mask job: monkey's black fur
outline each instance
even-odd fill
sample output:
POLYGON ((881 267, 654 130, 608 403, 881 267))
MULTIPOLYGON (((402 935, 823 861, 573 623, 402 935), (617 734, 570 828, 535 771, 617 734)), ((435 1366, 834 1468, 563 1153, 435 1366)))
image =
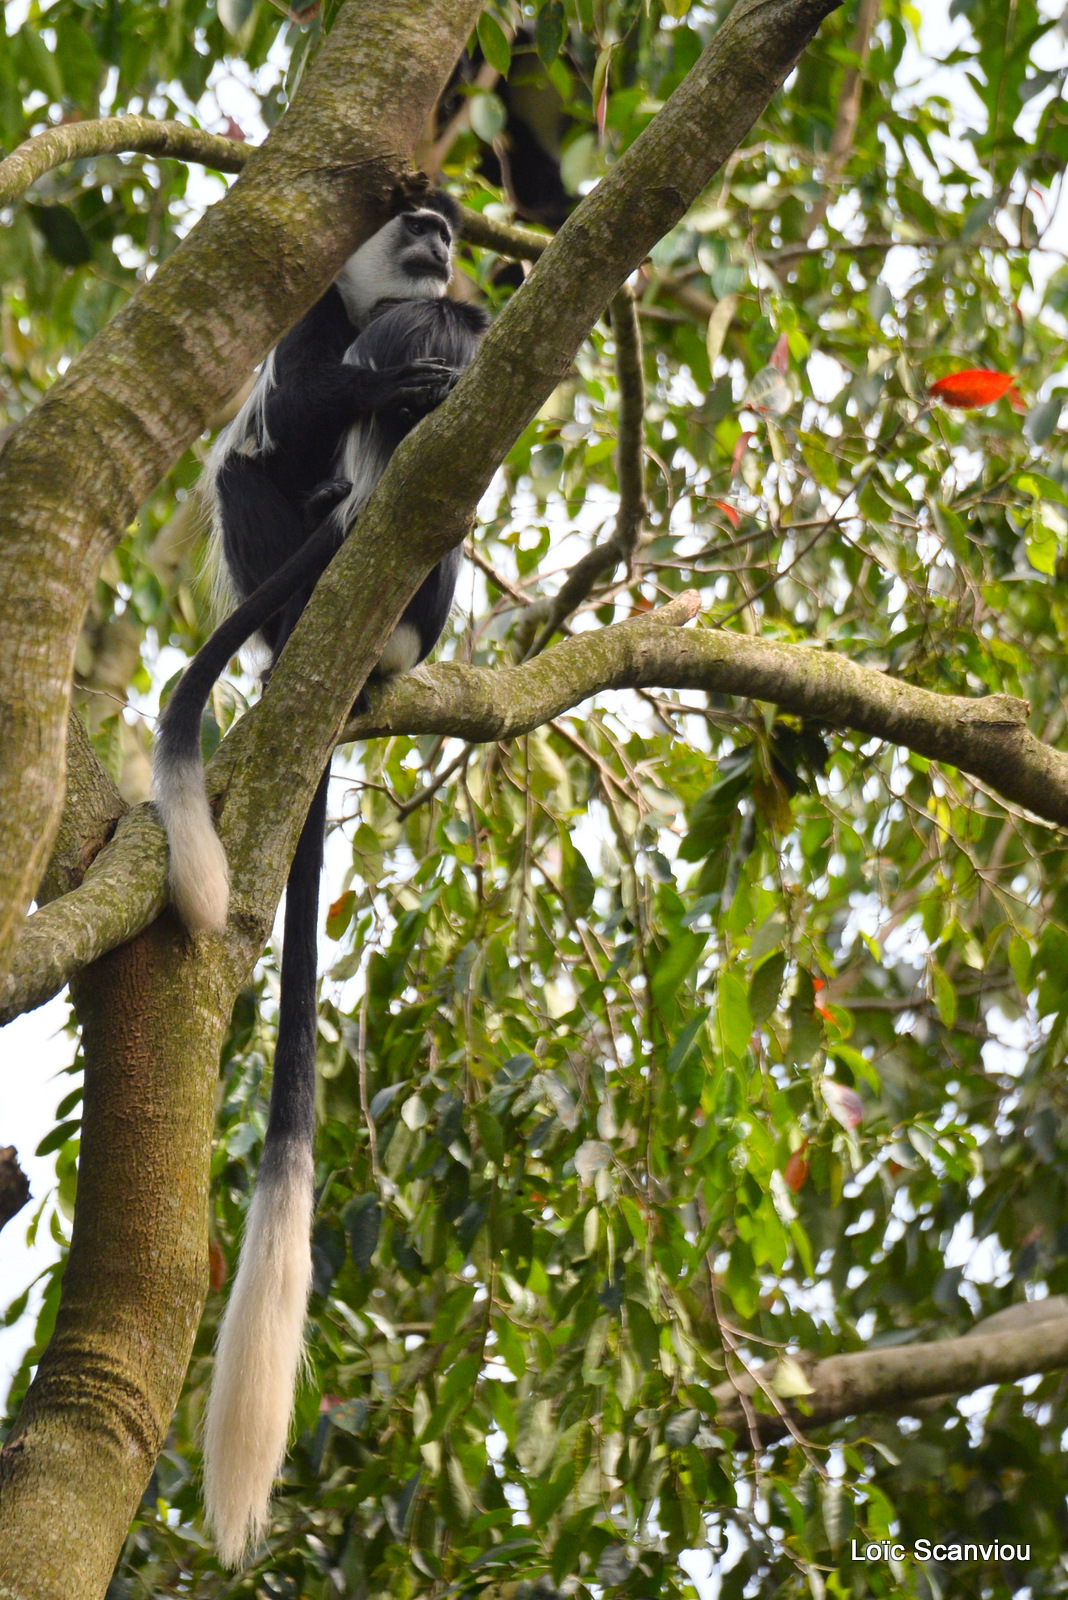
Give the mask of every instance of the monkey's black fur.
MULTIPOLYGON (((170 841, 172 898, 189 927, 222 928, 228 892, 225 857, 206 804, 199 751, 201 714, 213 683, 237 649, 258 629, 275 664, 319 577, 349 532, 397 446, 416 423, 441 402, 472 360, 487 320, 482 310, 444 298, 457 210, 447 196, 436 195, 387 224, 349 260, 337 281, 271 353, 246 404, 217 443, 206 476, 216 535, 239 604, 189 666, 161 717, 155 757, 156 797, 170 841)), ((316 934, 329 768, 322 776, 300 837, 288 878, 279 1021, 268 1127, 239 1267, 218 1344, 215 1375, 205 1427, 205 1499, 222 1560, 235 1566, 266 1523, 271 1482, 284 1454, 310 1275, 316 1021, 316 934)), ((452 551, 432 570, 405 610, 375 671, 380 675, 409 669, 430 653, 448 619, 458 571, 459 551, 452 551)))

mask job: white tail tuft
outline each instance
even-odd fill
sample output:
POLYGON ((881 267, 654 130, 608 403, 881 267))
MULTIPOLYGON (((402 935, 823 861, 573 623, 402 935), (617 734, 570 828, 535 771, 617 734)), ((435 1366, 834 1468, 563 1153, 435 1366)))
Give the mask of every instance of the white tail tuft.
POLYGON ((214 1375, 204 1424, 204 1502, 221 1561, 232 1569, 241 1565, 250 1545, 264 1535, 268 1523, 271 1488, 285 1454, 296 1383, 303 1356, 303 1331, 311 1278, 310 1232, 313 1203, 313 1174, 310 1150, 289 1141, 267 1152, 248 1213, 239 1265, 217 1342, 214 1375))
POLYGON ((172 900, 185 926, 192 930, 222 932, 226 924, 229 894, 228 863, 222 843, 216 833, 204 786, 203 773, 198 754, 194 759, 173 761, 157 757, 154 773, 154 799, 168 837, 170 852, 169 878, 172 900))

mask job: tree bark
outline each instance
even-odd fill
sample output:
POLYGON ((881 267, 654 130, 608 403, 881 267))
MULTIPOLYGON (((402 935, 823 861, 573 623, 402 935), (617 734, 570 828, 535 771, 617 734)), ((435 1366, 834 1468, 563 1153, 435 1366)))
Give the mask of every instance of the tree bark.
MULTIPOLYGON (((1036 1327, 1005 1332, 975 1333, 955 1339, 838 1355, 821 1360, 805 1352, 789 1356, 790 1363, 804 1373, 811 1391, 799 1401, 787 1399, 755 1414, 760 1442, 770 1443, 791 1431, 787 1417, 801 1433, 849 1416, 873 1412, 907 1413, 911 1405, 933 1398, 945 1399, 981 1388, 1068 1366, 1068 1318, 1062 1315, 1039 1323, 1036 1327)), ((713 1392, 717 1402, 716 1426, 735 1431, 741 1448, 749 1447, 752 1435, 741 1396, 775 1395, 781 1364, 774 1362, 758 1366, 732 1382, 720 1384, 713 1392)))
POLYGON ((106 1590, 129 1525, 160 1450, 183 1380, 207 1287, 207 1187, 217 1064, 235 974, 219 950, 195 954, 170 913, 137 939, 108 955, 73 984, 86 1064, 84 1112, 75 1222, 55 1331, 0 1458, 0 1596, 29 1600, 88 1600, 106 1590))
MULTIPOLYGON (((715 630, 678 631, 697 611, 698 597, 691 593, 647 616, 576 636, 524 666, 489 669, 449 661, 376 689, 370 710, 345 724, 340 742, 386 736, 430 734, 484 743, 522 736, 608 688, 675 688, 756 698, 829 727, 876 737, 952 766, 983 781, 1000 796, 1059 826, 1068 826, 1068 756, 1039 741, 1027 728, 1027 705, 1005 694, 973 698, 949 696, 906 683, 829 651, 715 630)), ((166 856, 163 835, 150 806, 129 812, 81 885, 30 918, 0 1005, 0 1025, 50 999, 85 965, 150 923, 166 900, 166 856)), ((252 711, 244 729, 235 729, 212 764, 212 788, 222 794, 244 754, 244 741, 260 712, 252 711)), ((80 820, 70 807, 63 820, 75 848, 80 820)), ((81 858, 97 839, 89 819, 81 858)))
POLYGON ((320 294, 346 256, 381 223, 419 133, 480 9, 478 0, 429 0, 414 11, 386 0, 349 0, 295 101, 224 198, 82 354, 8 440, 0 456, 0 535, 5 553, 0 613, 5 645, 0 674, 0 982, 8 973, 23 915, 40 882, 62 807, 66 719, 74 649, 96 572, 147 493, 284 329, 320 294))

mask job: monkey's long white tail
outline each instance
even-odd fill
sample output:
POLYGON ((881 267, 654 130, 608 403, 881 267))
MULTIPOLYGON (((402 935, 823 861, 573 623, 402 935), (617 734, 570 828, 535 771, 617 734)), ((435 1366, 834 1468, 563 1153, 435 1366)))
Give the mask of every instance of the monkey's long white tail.
POLYGON ((285 1454, 295 1389, 303 1355, 303 1331, 311 1278, 310 1234, 313 1203, 312 1151, 301 1141, 286 1138, 266 1147, 248 1216, 239 1265, 218 1338, 213 1381, 204 1425, 204 1502, 220 1559, 233 1569, 241 1565, 250 1545, 265 1535, 271 1490, 285 1454))
POLYGON ((154 764, 154 800, 168 837, 170 854, 169 877, 172 900, 184 924, 191 929, 221 932, 226 926, 229 892, 229 873, 225 850, 217 834, 207 798, 199 747, 199 713, 196 748, 190 753, 181 747, 171 748, 159 741, 154 764))

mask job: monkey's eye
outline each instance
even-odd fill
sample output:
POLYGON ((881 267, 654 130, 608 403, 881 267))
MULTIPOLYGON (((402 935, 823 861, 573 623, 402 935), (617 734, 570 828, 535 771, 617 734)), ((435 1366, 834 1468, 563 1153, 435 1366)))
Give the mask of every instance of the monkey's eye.
POLYGON ((427 224, 422 218, 411 216, 407 220, 407 225, 408 229, 412 234, 421 235, 426 232, 427 224))

